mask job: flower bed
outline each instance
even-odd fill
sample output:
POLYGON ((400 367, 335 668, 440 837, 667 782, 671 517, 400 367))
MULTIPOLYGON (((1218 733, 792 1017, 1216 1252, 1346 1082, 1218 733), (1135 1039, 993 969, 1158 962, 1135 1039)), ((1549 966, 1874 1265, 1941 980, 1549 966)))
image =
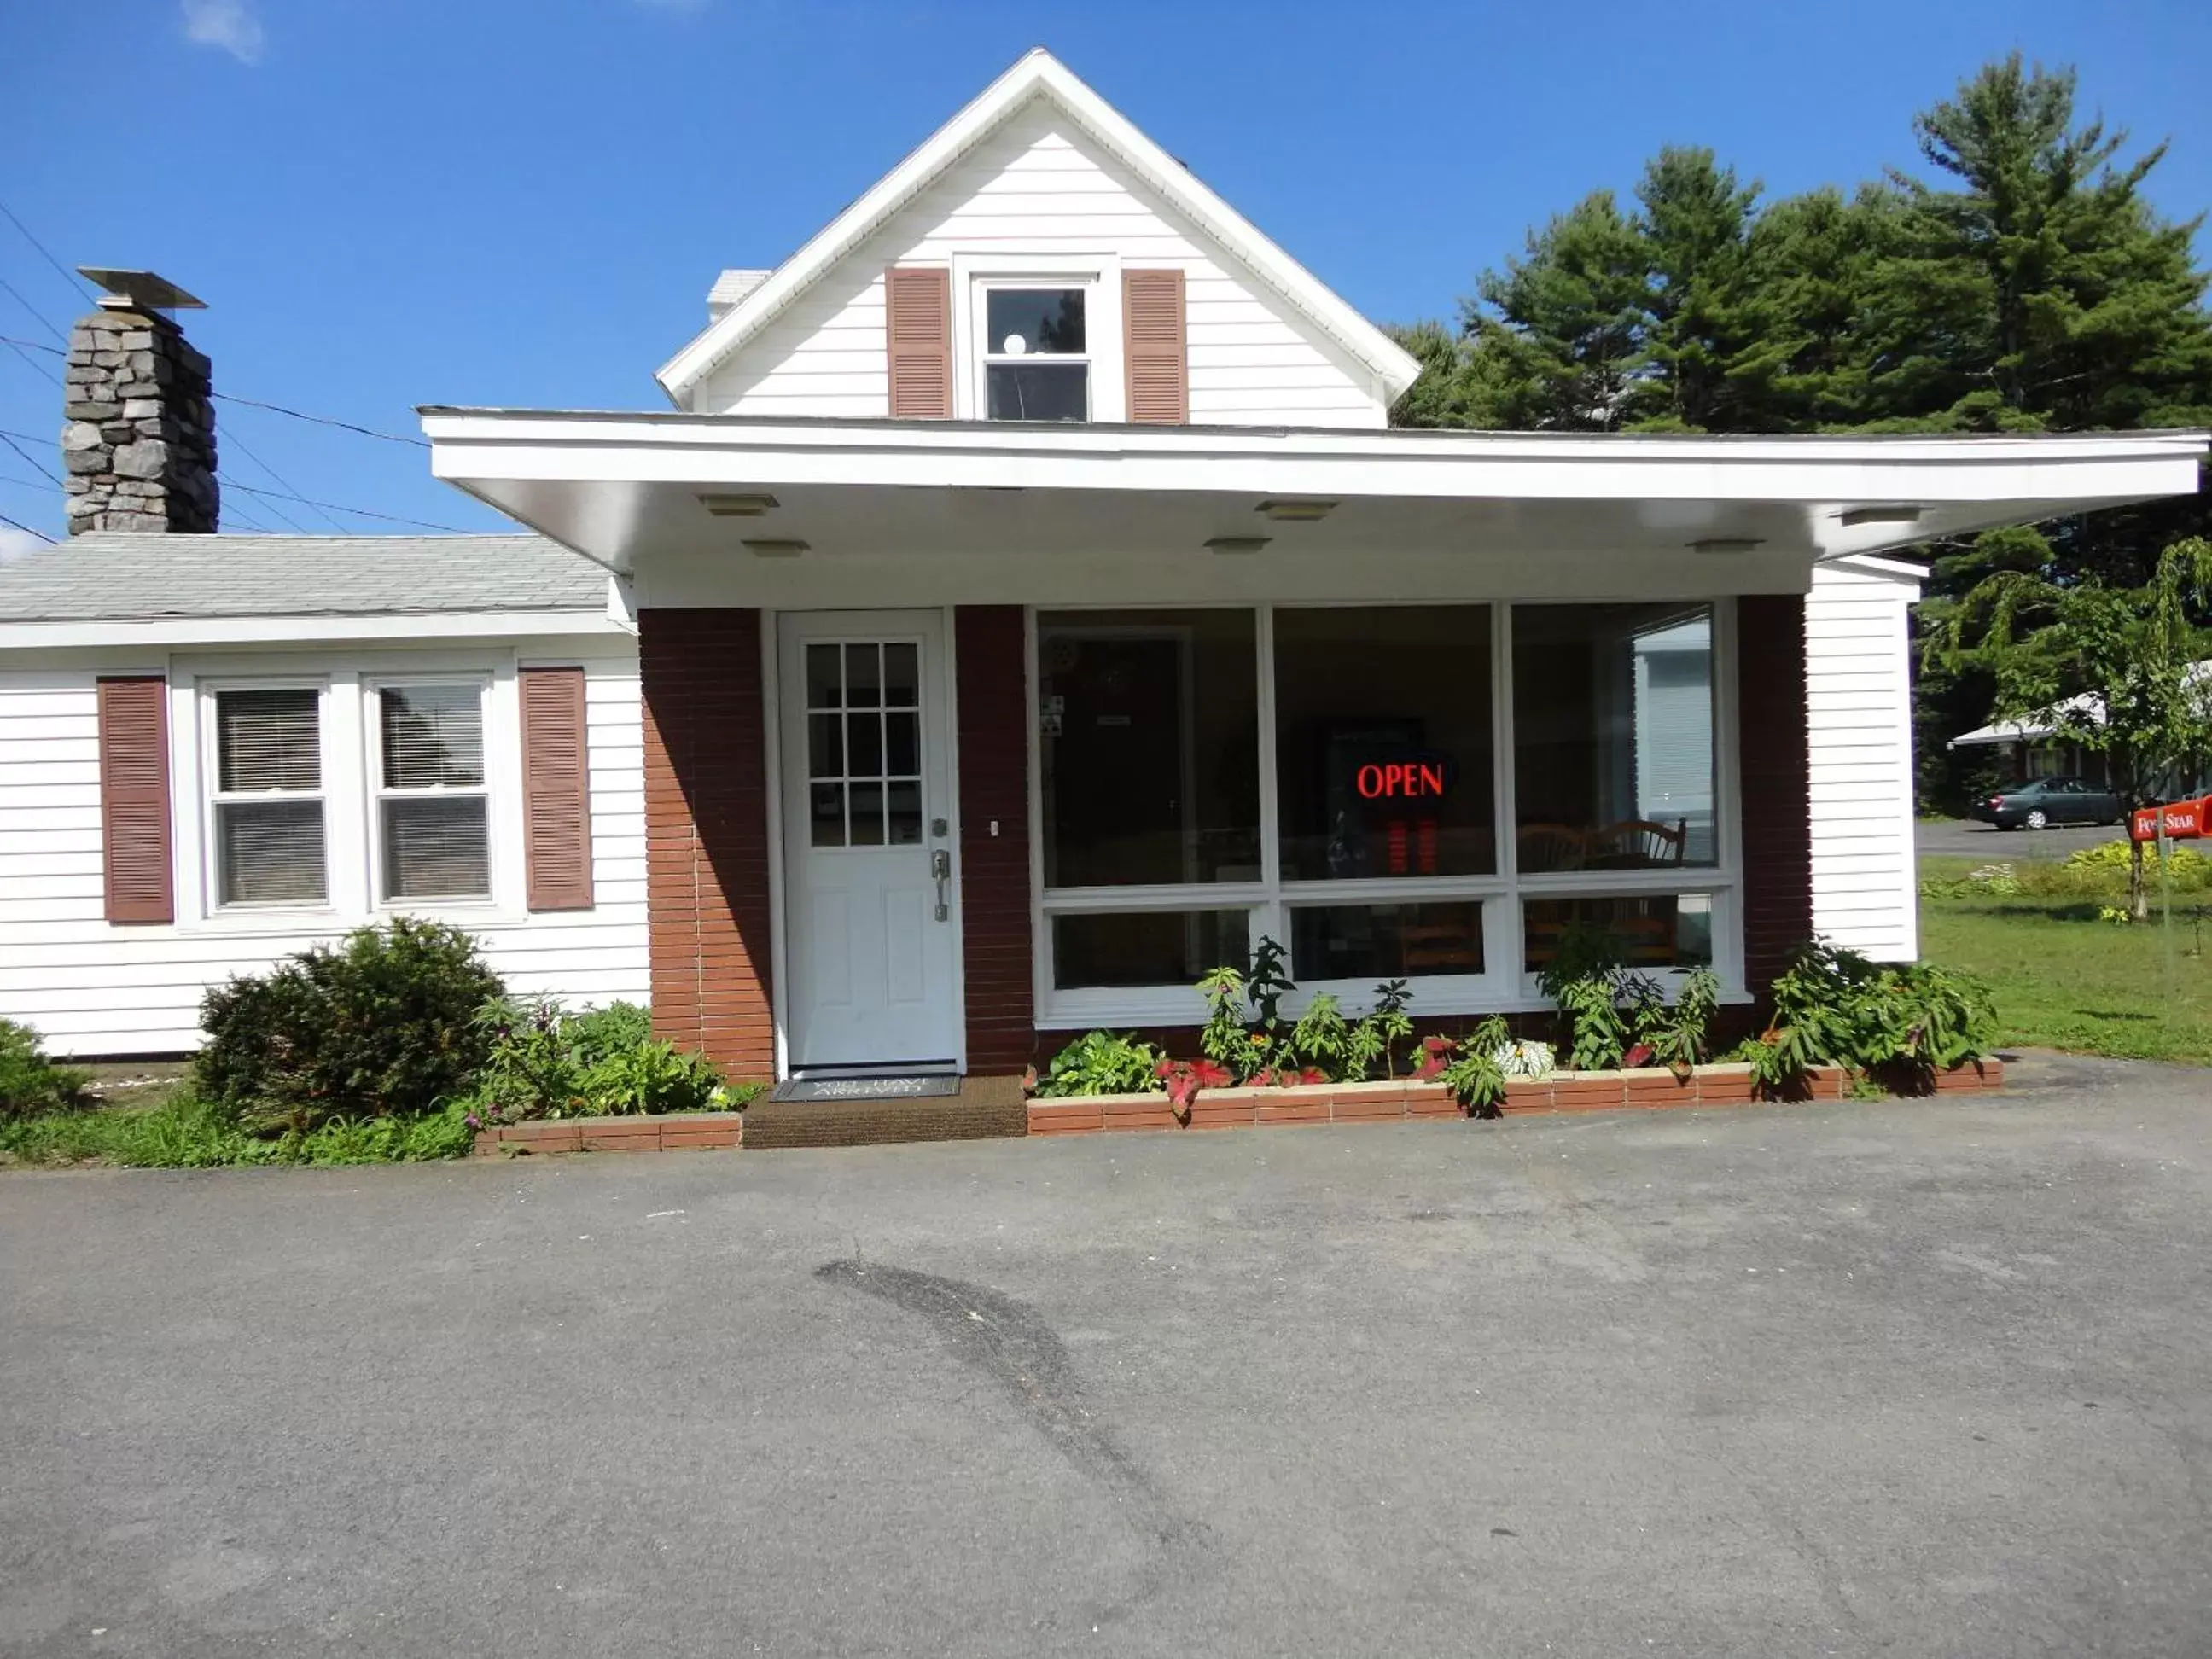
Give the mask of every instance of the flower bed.
POLYGON ((562 1119, 537 1119, 483 1127, 476 1137, 476 1155, 584 1152, 650 1152, 734 1148, 743 1145, 743 1115, 739 1112, 700 1112, 660 1115, 640 1115, 562 1119))
MULTIPOLYGON (((1036 1136, 1145 1129, 1259 1127, 1314 1123, 1391 1121, 1464 1115, 1449 1091, 1435 1082, 1401 1081, 1200 1090, 1192 1100, 1187 1122, 1163 1093, 1031 1099, 1028 1105, 1030 1134, 1036 1136)), ((1541 1078, 1508 1080, 1500 1115, 1751 1104, 1760 1098, 1748 1064, 1707 1064, 1680 1074, 1665 1068, 1596 1072, 1560 1071, 1541 1078)), ((1977 1092, 2002 1088, 2003 1064, 1991 1058, 1935 1074, 1935 1093, 1977 1092)), ((1841 1067, 1822 1066, 1809 1069, 1802 1097, 1833 1101, 1849 1095, 1851 1074, 1841 1067)))

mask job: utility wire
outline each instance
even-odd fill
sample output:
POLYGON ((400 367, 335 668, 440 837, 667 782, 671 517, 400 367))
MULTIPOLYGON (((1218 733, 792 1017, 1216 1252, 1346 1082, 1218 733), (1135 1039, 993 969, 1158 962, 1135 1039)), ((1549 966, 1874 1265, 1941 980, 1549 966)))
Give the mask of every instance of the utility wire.
MULTIPOLYGON (((264 472, 281 489, 304 501, 295 485, 278 473, 234 433, 219 437, 219 445, 223 447, 235 447, 264 472)), ((346 527, 339 523, 327 512, 321 512, 321 515, 333 530, 343 533, 346 527)), ((279 512, 276 516, 285 517, 279 512)))
POLYGON ((62 383, 49 369, 31 356, 23 348, 26 343, 35 345, 36 343, 20 343, 13 339, 4 339, 4 342, 27 367, 53 385, 59 386, 62 383))
POLYGON ((0 483, 34 490, 43 495, 50 493, 48 485, 25 479, 17 478, 0 473, 0 483))
POLYGON ((3 514, 0 514, 0 524, 33 536, 50 546, 55 544, 54 538, 41 532, 3 514))
POLYGON ((0 216, 4 216, 46 261, 66 282, 73 284, 96 302, 99 297, 97 292, 82 276, 65 268, 3 202, 0 202, 0 216))
POLYGON ((59 341, 66 341, 61 331, 19 290, 3 278, 0 278, 0 290, 3 290, 17 301, 28 313, 59 341))
POLYGON ((27 464, 45 476, 50 483, 58 488, 62 488, 62 481, 19 444, 12 435, 0 434, 0 441, 27 464))
POLYGON ((461 535, 471 533, 457 527, 312 500, 300 496, 259 489, 227 480, 224 486, 257 497, 293 501, 301 505, 349 514, 356 516, 406 525, 438 532, 461 535))

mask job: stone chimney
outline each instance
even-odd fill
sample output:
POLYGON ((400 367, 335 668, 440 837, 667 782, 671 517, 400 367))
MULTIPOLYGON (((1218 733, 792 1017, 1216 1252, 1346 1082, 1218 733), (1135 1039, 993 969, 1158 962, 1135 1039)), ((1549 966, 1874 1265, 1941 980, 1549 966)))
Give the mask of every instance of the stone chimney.
POLYGON ((67 472, 67 527, 71 535, 98 530, 209 534, 218 528, 220 503, 209 359, 187 342, 168 312, 204 303, 151 272, 82 268, 83 274, 107 291, 98 309, 73 325, 67 352, 65 422, 60 442, 67 472))

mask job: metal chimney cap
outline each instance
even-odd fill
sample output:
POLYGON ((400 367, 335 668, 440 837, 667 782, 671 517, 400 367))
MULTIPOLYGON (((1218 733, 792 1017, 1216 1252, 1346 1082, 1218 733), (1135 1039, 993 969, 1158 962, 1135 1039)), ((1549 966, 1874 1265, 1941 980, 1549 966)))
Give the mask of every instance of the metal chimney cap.
POLYGON ((107 291, 99 302, 103 307, 113 309, 144 308, 165 311, 183 308, 205 308, 205 302, 154 272, 146 270, 79 266, 79 273, 107 291))

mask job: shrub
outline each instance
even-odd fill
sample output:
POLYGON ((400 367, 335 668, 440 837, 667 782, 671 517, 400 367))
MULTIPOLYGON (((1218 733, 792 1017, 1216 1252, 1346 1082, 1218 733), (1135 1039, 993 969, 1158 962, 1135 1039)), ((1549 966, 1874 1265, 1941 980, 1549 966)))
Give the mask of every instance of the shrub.
POLYGON ((744 1103, 758 1089, 726 1090, 716 1070, 702 1058, 651 1036, 649 1012, 635 1005, 622 1003, 569 1015, 550 1000, 525 1004, 502 999, 486 1003, 477 1018, 488 1049, 483 1069, 464 1100, 465 1114, 481 1121, 505 1123, 532 1119, 683 1112, 744 1103))
POLYGON ((1166 1086, 1159 1070, 1163 1060, 1158 1049, 1133 1037, 1093 1030, 1071 1042, 1053 1059, 1036 1092, 1047 1097, 1155 1092, 1166 1086))
POLYGON ((1647 1060, 1685 1075, 1708 1055, 1710 1027, 1719 1002, 1719 981, 1709 968, 1701 968, 1686 975, 1671 1007, 1656 994, 1644 1001, 1635 1011, 1634 1028, 1637 1047, 1645 1051, 1647 1060))
POLYGON ((472 1147, 475 1132, 457 1106, 407 1119, 334 1117, 311 1132, 265 1139, 240 1129, 228 1109, 186 1091, 154 1109, 61 1111, 0 1124, 0 1152, 27 1163, 67 1163, 94 1160, 129 1167, 204 1168, 285 1164, 339 1164, 425 1160, 464 1155, 472 1147))
POLYGON ((55 1064, 44 1053, 38 1033, 27 1025, 0 1018, 0 1122, 80 1104, 86 1074, 55 1064))
POLYGON ((465 932, 434 923, 398 918, 386 927, 358 929, 337 947, 314 947, 260 977, 240 977, 206 994, 200 1020, 210 1039, 194 1064, 200 1093, 247 1130, 307 1133, 333 1118, 424 1115, 468 1088, 489 1052, 489 1034, 476 1018, 483 1005, 503 989, 465 932))
POLYGON ((1994 1012, 1987 988, 1971 975, 1929 964, 1881 965, 1859 954, 1815 940, 1800 948, 1774 986, 1774 1021, 1750 1053, 1756 1081, 1770 1094, 1799 1094, 1812 1065, 1840 1065, 1916 1091, 1926 1088, 1934 1073, 1967 1063, 1986 1053, 1994 1026, 1994 1012))

